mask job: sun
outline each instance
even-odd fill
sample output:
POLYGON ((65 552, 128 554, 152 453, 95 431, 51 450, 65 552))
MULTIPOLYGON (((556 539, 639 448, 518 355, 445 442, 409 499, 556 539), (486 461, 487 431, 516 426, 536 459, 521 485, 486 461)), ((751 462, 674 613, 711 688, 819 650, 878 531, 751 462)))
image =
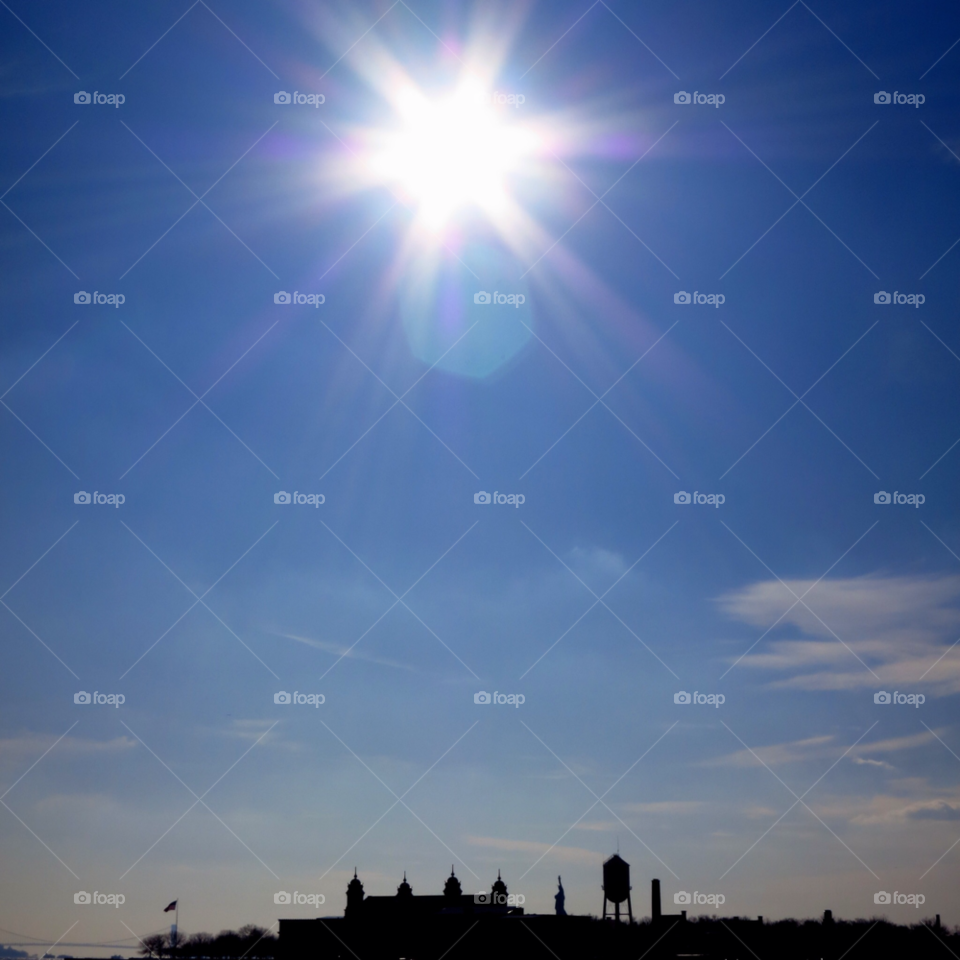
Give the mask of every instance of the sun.
POLYGON ((374 176, 397 187, 429 228, 440 229, 456 212, 473 206, 492 220, 502 219, 509 207, 508 178, 519 171, 524 160, 537 150, 537 136, 519 124, 505 121, 481 83, 467 79, 443 99, 430 100, 413 85, 398 91, 393 99, 398 117, 398 127, 384 134, 368 163, 374 176))

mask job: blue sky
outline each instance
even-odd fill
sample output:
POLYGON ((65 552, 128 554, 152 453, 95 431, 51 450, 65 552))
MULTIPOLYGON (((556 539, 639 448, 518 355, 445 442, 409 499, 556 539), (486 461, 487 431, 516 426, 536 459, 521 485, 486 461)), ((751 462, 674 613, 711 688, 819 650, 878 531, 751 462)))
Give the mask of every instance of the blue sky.
POLYGON ((960 209, 959 16, 945 4, 917 12, 901 5, 609 4, 259 4, 70 4, 3 5, 3 286, 2 397, 3 640, 0 847, 4 859, 2 942, 134 943, 164 925, 163 905, 179 897, 184 932, 277 921, 276 890, 322 893, 336 915, 354 865, 371 893, 392 893, 405 868, 416 892, 437 893, 452 861, 466 889, 488 889, 497 869, 532 910, 549 911, 559 872, 571 913, 600 911, 600 861, 616 848, 632 864, 636 913, 648 912, 648 879, 659 876, 665 889, 724 893, 726 914, 873 916, 876 890, 924 893, 926 913, 956 924, 960 766, 956 708, 960 676, 960 532, 954 500, 960 459, 957 213, 960 209), (417 230, 417 206, 359 175, 369 139, 397 122, 383 88, 393 69, 436 98, 456 83, 473 51, 493 74, 492 88, 525 97, 506 120, 539 131, 551 146, 508 184, 529 230, 461 211, 431 246, 417 230), (78 890, 125 894, 122 909, 74 906, 78 890), (523 292, 522 307, 474 305, 475 291, 523 292), (278 90, 324 94, 322 107, 274 104, 278 90), (278 690, 324 694, 322 707, 274 704, 278 690), (474 704, 477 691, 524 694, 522 707, 474 704), (724 694, 722 707, 674 704, 678 691, 724 694), (79 691, 124 694, 122 707, 74 704, 79 691), (322 306, 274 304, 278 290, 323 294, 322 306), (123 106, 73 103, 79 90, 124 94, 123 106), (77 291, 124 294, 122 306, 74 304, 77 291), (274 504, 277 491, 323 494, 322 506, 274 504), (922 706, 873 703, 879 690, 924 695, 922 706), (121 507, 74 503, 77 491, 124 495, 121 507), (524 495, 521 507, 474 503, 478 491, 524 495), (678 91, 724 95, 722 106, 674 103, 678 91), (724 495, 722 506, 674 503, 679 491, 724 495), (878 91, 924 95, 923 105, 874 103, 878 91), (680 291, 724 295, 722 306, 673 302, 680 291), (879 291, 924 295, 922 305, 874 303, 879 291), (922 505, 874 503, 879 491, 924 496, 922 505))

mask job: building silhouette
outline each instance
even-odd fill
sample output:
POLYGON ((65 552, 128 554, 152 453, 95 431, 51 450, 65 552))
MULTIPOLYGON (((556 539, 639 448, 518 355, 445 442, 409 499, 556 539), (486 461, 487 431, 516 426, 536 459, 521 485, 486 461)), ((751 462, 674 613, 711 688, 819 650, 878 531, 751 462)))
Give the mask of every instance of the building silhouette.
POLYGON ((650 917, 638 922, 631 913, 629 865, 616 854, 603 863, 603 913, 613 903, 611 918, 568 915, 560 876, 553 915, 526 914, 514 901, 500 872, 488 893, 465 895, 452 867, 439 894, 415 894, 405 875, 394 896, 366 896, 356 869, 347 886, 344 916, 280 920, 278 960, 450 960, 590 960, 664 960, 693 955, 706 960, 821 960, 876 960, 960 956, 960 935, 941 927, 939 918, 907 927, 894 925, 880 919, 849 921, 838 920, 826 909, 821 920, 764 922, 763 918, 700 916, 662 913, 660 879, 651 879, 650 917), (627 919, 620 917, 619 904, 627 903, 627 919))

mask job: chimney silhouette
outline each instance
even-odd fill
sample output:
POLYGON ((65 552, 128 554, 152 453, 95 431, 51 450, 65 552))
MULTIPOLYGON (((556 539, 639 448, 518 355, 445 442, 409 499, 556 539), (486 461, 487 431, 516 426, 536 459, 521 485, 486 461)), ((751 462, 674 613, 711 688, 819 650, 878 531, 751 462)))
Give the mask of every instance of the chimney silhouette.
POLYGON ((661 918, 661 906, 660 883, 659 879, 652 879, 651 884, 651 896, 652 918, 655 922, 661 918))

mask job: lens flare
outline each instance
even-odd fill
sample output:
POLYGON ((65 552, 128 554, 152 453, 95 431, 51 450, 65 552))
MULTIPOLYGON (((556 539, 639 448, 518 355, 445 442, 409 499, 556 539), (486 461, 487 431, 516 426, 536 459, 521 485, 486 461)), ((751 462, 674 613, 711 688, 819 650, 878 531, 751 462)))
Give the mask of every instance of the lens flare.
POLYGON ((465 81, 449 96, 432 101, 412 85, 400 91, 394 99, 400 126, 384 136, 382 146, 375 150, 369 162, 373 175, 395 185, 416 205, 419 216, 427 226, 437 230, 456 212, 467 207, 477 208, 492 220, 503 217, 509 206, 508 179, 537 148, 537 136, 520 126, 504 122, 491 101, 490 94, 477 82, 465 81))

